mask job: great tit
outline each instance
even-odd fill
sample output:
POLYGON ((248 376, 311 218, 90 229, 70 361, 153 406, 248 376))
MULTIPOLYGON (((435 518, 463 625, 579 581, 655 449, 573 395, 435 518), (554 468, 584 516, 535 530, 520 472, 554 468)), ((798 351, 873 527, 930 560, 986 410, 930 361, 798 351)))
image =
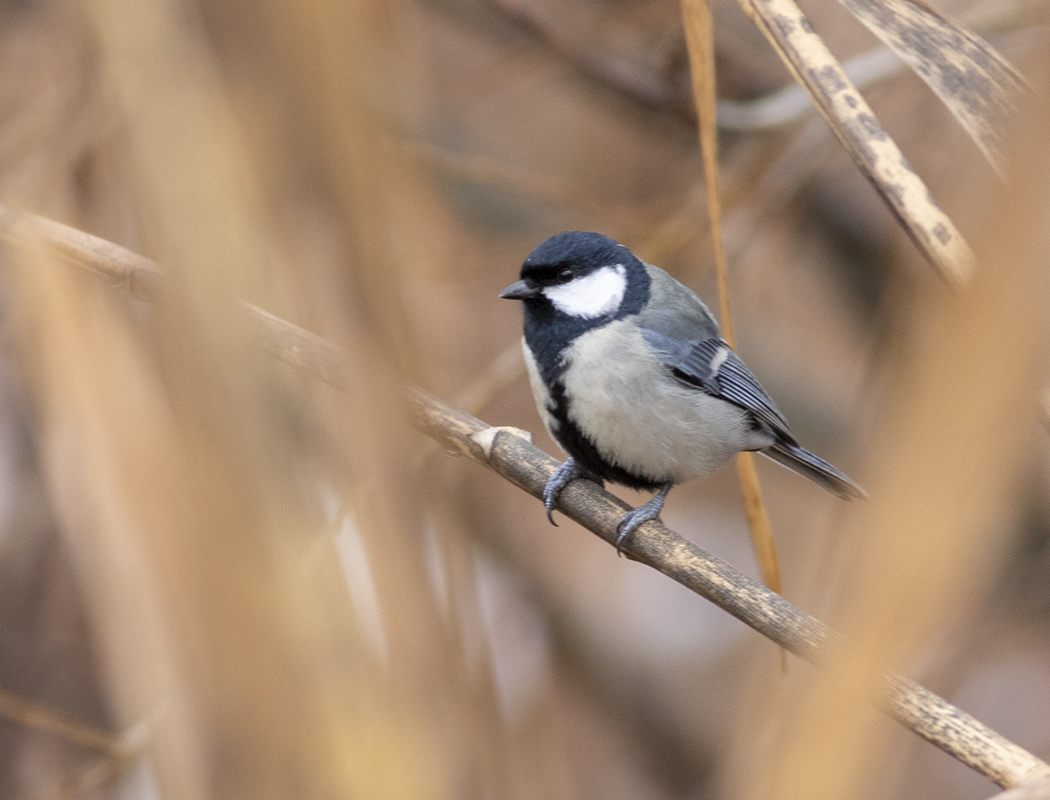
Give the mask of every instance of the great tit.
POLYGON ((781 413, 750 371, 722 337, 716 320, 697 294, 657 267, 643 262, 622 245, 598 233, 564 232, 545 240, 524 260, 519 279, 498 296, 524 303, 523 351, 532 389, 541 418, 552 437, 570 456, 545 485, 543 500, 550 520, 560 492, 571 480, 584 477, 601 485, 606 481, 657 493, 651 500, 624 515, 618 529, 617 549, 643 523, 659 516, 671 486, 710 474, 740 451, 758 451, 843 498, 865 497, 864 491, 841 471, 798 444, 781 413))

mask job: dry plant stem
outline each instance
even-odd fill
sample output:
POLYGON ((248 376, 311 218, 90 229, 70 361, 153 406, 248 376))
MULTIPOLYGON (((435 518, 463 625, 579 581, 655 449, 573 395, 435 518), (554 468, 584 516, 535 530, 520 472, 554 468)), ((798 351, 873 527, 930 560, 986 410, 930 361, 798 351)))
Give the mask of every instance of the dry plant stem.
POLYGON ((45 796, 40 800, 72 800, 86 796, 115 781, 132 768, 144 752, 149 743, 151 719, 134 726, 120 739, 116 748, 107 756, 97 759, 91 763, 72 780, 51 794, 45 796))
MULTIPOLYGON (((682 583, 782 646, 810 660, 826 645, 829 633, 826 626, 772 592, 656 521, 645 524, 623 549, 624 553, 682 583)), ((480 463, 536 497, 541 497, 545 485, 559 463, 524 439, 504 429, 491 427, 419 389, 409 390, 417 426, 447 450, 480 463)), ((591 482, 573 481, 561 493, 558 509, 615 547, 619 522, 630 506, 591 482)))
MULTIPOLYGON (((657 521, 647 522, 624 548, 625 553, 696 592, 779 645, 808 660, 815 660, 832 640, 832 634, 824 624, 657 521)), ((1005 739, 979 721, 910 680, 887 675, 884 704, 888 712, 910 730, 1006 789, 1050 775, 1050 765, 1005 739)), ((490 469, 538 498, 558 463, 520 436, 492 427, 418 389, 407 390, 416 426, 452 453, 463 455, 490 469)), ((5 224, 0 231, 1 238, 22 242, 28 229, 41 233, 42 242, 52 244, 42 231, 60 231, 62 235, 54 244, 70 256, 69 260, 127 289, 138 285, 143 273, 159 278, 156 264, 128 250, 85 233, 29 215, 5 214, 2 208, 0 214, 22 231, 16 236, 5 224)), ((303 369, 334 386, 347 386, 348 378, 339 349, 317 336, 247 304, 259 329, 265 330, 264 346, 292 366, 303 369)), ((560 510, 614 546, 619 522, 629 506, 588 481, 574 481, 560 494, 560 510)))
MULTIPOLYGON (((707 203, 719 293, 722 331, 724 338, 731 347, 735 346, 735 334, 731 310, 727 261, 722 237, 721 208, 719 194, 716 113, 715 62, 712 18, 707 0, 682 0, 682 11, 690 62, 695 104, 697 109, 699 138, 704 167, 707 203)), ((751 453, 739 453, 736 462, 749 531, 765 584, 774 592, 781 593, 781 581, 777 556, 771 526, 762 497, 758 476, 751 453)))
MULTIPOLYGON (((775 129, 792 123, 815 109, 804 89, 796 83, 790 83, 781 89, 753 99, 741 101, 718 100, 718 125, 721 130, 744 131, 761 131, 775 129)), ((864 88, 905 70, 905 65, 893 51, 886 47, 877 47, 854 57, 842 63, 843 70, 857 88, 864 88)))
POLYGON ((1050 777, 1045 779, 1034 781, 1017 786, 994 796, 989 800, 1050 800, 1050 777))
POLYGON ((983 39, 920 0, 841 0, 842 4, 901 57, 941 99, 976 143, 994 168, 1001 173, 1005 165, 1004 138, 1011 117, 1015 116, 1026 88, 1023 78, 1000 54, 983 39))
POLYGON ((910 166, 890 136, 883 130, 870 107, 851 82, 794 0, 739 0, 743 9, 766 37, 797 80, 805 89, 822 115, 861 171, 877 189, 925 257, 944 278, 954 285, 964 283, 974 267, 974 254, 949 217, 933 202, 929 190, 910 166))
MULTIPOLYGON (((795 82, 781 89, 751 100, 735 101, 720 99, 717 105, 719 129, 735 131, 762 131, 775 129, 795 122, 815 109, 804 89, 795 82)), ((858 89, 864 89, 907 71, 909 67, 895 51, 884 45, 859 54, 842 63, 843 70, 858 89)), ((1024 47, 1025 43, 1035 39, 1038 34, 1034 28, 1017 28, 1008 37, 1007 42, 1024 47)), ((1003 3, 996 6, 997 16, 992 17, 986 27, 1002 28, 1009 20, 1003 3)), ((997 149, 986 156, 995 165, 997 149)))
POLYGON ((706 194, 719 293, 722 334, 730 347, 735 346, 735 332, 732 317, 728 281, 728 268, 722 239, 721 210, 719 196, 717 138, 715 102, 715 67, 712 16, 706 0, 682 0, 683 23, 685 28, 694 96, 699 122, 699 138, 705 174, 706 194))
POLYGON ((1007 739, 916 682, 899 676, 885 675, 885 692, 882 702, 883 709, 901 724, 1003 788, 1009 788, 1037 781, 1050 780, 1050 765, 1007 739))
POLYGON ((39 800, 74 800, 88 796, 92 792, 112 783, 128 770, 132 760, 115 756, 96 760, 92 763, 71 782, 52 793, 44 796, 39 800))
POLYGON ((18 723, 55 735, 84 747, 110 754, 116 757, 122 757, 125 752, 120 740, 114 735, 90 726, 69 719, 47 708, 18 697, 4 690, 0 690, 0 715, 18 723))
POLYGON ((778 558, 771 526, 761 493, 761 488, 752 452, 739 453, 735 461, 743 495, 745 515, 753 545, 765 585, 778 594, 782 593, 778 558))
POLYGON ((0 238, 24 247, 39 241, 45 242, 53 253, 69 263, 88 268, 117 288, 140 300, 152 300, 156 295, 162 281, 161 269, 155 262, 116 244, 46 218, 14 210, 0 204, 0 238))
MULTIPOLYGON (((797 93, 787 90, 753 103, 719 103, 732 127, 751 130, 783 124, 806 104, 806 94, 931 265, 951 284, 963 284, 972 270, 974 255, 949 217, 943 213, 857 91, 847 70, 839 65, 793 0, 738 0, 772 44, 803 90, 797 93)), ((938 96, 985 155, 992 167, 1001 174, 1003 165, 1002 136, 1010 117, 1015 116, 1027 90, 1021 75, 986 41, 920 0, 841 0, 843 5, 888 45, 859 58, 852 66, 866 80, 882 78, 903 59, 938 96)), ((554 49, 582 70, 643 101, 689 113, 678 92, 667 87, 665 78, 623 68, 616 56, 608 57, 561 35, 538 14, 530 14, 525 6, 498 0, 494 4, 510 17, 524 23, 554 49)), ((700 0, 682 0, 696 99, 701 97, 700 85, 714 72, 699 58, 690 17, 697 18, 700 0)), ((990 13, 982 7, 977 23, 993 28, 1020 12, 1008 3, 997 3, 990 13)), ((704 137, 705 113, 697 114, 704 137)))
MULTIPOLYGON (((1001 162, 1002 119, 1016 111, 1024 86, 1023 79, 997 51, 963 24, 984 35, 1020 30, 1030 13, 1022 6, 1009 0, 992 0, 962 13, 962 26, 919 0, 840 0, 846 8, 887 44, 843 63, 844 70, 858 86, 868 86, 906 68, 914 70, 942 100, 994 166, 1001 162)), ((696 111, 659 70, 627 65, 617 52, 565 35, 559 26, 526 4, 496 0, 492 2, 506 17, 539 38, 552 51, 583 72, 599 79, 606 85, 642 103, 657 106, 691 118, 696 111)), ((813 108, 803 89, 793 85, 768 96, 745 102, 722 100, 718 102, 719 127, 730 130, 763 130, 787 124, 813 108)))
MULTIPOLYGON (((702 596, 784 648, 808 660, 815 660, 833 640, 833 633, 824 624, 656 521, 645 524, 623 549, 626 555, 663 573, 702 596)), ((1004 788, 1014 786, 1038 776, 1050 775, 1050 766, 912 680, 891 675, 885 677, 884 709, 904 726, 1004 788)), ((544 485, 559 464, 523 438, 503 429, 493 428, 416 388, 410 391, 418 427, 451 452, 465 456, 489 468, 536 497, 541 497, 544 485)), ((563 490, 558 509, 611 544, 616 544, 618 522, 629 506, 590 482, 575 481, 563 490)))

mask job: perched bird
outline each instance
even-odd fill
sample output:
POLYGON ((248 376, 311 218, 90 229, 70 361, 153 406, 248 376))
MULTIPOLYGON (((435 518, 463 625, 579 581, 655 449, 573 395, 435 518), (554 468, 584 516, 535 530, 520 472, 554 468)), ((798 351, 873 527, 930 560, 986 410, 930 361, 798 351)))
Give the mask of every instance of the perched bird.
POLYGON ((782 414, 745 365, 724 340, 716 320, 696 294, 662 270, 638 259, 625 247, 597 233, 562 232, 541 243, 525 260, 518 280, 498 296, 524 302, 523 350, 533 393, 546 429, 570 456, 546 484, 543 497, 549 520, 562 488, 581 476, 603 485, 605 481, 657 492, 650 501, 624 515, 619 527, 617 549, 642 523, 657 517, 672 486, 711 473, 740 451, 759 451, 843 498, 865 497, 864 491, 845 474, 798 444, 782 414))

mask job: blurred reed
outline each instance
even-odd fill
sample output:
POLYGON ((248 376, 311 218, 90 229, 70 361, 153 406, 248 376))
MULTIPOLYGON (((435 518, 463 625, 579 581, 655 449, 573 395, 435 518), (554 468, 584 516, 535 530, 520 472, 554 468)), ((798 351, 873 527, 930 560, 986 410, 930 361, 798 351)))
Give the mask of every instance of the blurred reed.
MULTIPOLYGON (((887 750, 897 731, 871 709, 886 669, 915 674, 936 657, 938 637, 954 629, 982 603, 1007 558, 1040 432, 1038 404, 1047 358, 1048 244, 1045 222, 1050 218, 1050 155, 1044 145, 1050 119, 1046 104, 1033 98, 1011 133, 1011 167, 1004 183, 991 193, 977 241, 980 263, 971 286, 957 292, 942 290, 927 298, 919 320, 895 359, 901 366, 870 454, 870 502, 855 510, 844 533, 853 554, 846 585, 828 620, 845 635, 816 673, 764 692, 767 704, 744 736, 751 746, 760 741, 762 769, 750 768, 757 753, 743 754, 733 796, 823 799, 889 796, 899 776, 887 750)), ((1050 52, 1044 48, 1035 61, 1034 81, 1048 86, 1050 52)))
MULTIPOLYGON (((146 722, 153 775, 164 798, 419 798, 502 794, 490 700, 484 657, 468 669, 432 576, 426 546, 455 522, 436 502, 424 518, 422 488, 408 464, 417 442, 403 418, 400 380, 421 377, 413 327, 404 307, 397 210, 410 201, 375 99, 401 90, 390 9, 379 4, 230 2, 199 8, 174 1, 87 0, 78 10, 104 109, 119 121, 119 171, 142 250, 164 265, 168 279, 156 302, 144 310, 40 250, 20 258, 12 293, 20 362, 28 377, 49 489, 84 588, 107 686, 122 726, 146 722), (246 298, 308 322, 348 353, 354 380, 346 395, 302 383, 257 351, 239 303, 246 298), (283 238, 280 225, 290 214, 325 230, 324 245, 307 254, 292 251, 303 229, 283 238)), ((436 548, 455 613, 474 605, 469 547, 436 548)), ((54 214, 76 217, 74 197, 54 214)))

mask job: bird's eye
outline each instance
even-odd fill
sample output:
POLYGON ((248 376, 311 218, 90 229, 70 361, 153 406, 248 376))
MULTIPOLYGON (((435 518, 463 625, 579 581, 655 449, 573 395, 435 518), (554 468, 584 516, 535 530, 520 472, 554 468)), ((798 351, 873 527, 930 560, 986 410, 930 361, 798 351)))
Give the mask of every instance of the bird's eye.
POLYGON ((574 277, 574 272, 570 269, 563 269, 557 274, 556 281, 560 284, 564 284, 570 282, 574 277))

